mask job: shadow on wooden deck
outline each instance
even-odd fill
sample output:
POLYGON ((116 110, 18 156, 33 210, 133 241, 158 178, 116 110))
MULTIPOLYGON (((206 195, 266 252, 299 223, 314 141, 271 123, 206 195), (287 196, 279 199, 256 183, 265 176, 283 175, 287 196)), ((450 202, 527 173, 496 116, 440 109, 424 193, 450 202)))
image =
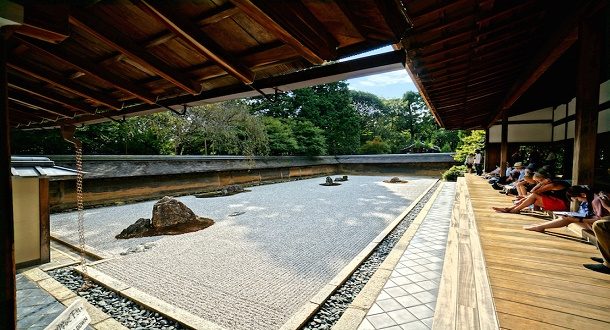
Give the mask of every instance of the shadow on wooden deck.
MULTIPOLYGON (((467 175, 465 181, 478 231, 485 264, 497 317, 500 328, 513 329, 551 329, 560 328, 583 329, 610 329, 610 276, 591 271, 583 267, 583 263, 594 263, 588 258, 601 255, 593 245, 583 243, 580 237, 565 228, 551 230, 545 234, 523 230, 522 226, 545 221, 533 216, 497 213, 490 208, 494 206, 507 206, 511 204, 512 199, 493 190, 485 179, 472 175, 467 175)), ((487 328, 483 323, 479 322, 480 326, 487 328)), ((477 293, 477 298, 484 295, 477 293)))

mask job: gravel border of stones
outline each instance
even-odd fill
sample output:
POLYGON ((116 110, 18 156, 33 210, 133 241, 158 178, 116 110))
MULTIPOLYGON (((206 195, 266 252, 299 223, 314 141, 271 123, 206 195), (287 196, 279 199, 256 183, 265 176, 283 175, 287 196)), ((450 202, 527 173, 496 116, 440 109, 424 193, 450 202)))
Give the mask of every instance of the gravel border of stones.
POLYGON ((328 330, 336 324, 354 300, 380 267, 386 258, 397 244, 413 222, 423 209, 433 195, 437 192, 439 187, 442 183, 438 180, 427 190, 415 205, 377 246, 370 254, 354 271, 350 277, 329 296, 319 304, 319 308, 313 310, 311 316, 297 328, 303 330, 328 330))
POLYGON ((86 300, 92 305, 98 308, 126 327, 132 329, 147 329, 176 330, 189 329, 174 320, 169 319, 157 312, 148 309, 124 297, 113 291, 91 281, 90 287, 82 291, 78 291, 84 283, 83 277, 75 270, 69 267, 52 270, 47 272, 50 276, 82 298, 86 300))

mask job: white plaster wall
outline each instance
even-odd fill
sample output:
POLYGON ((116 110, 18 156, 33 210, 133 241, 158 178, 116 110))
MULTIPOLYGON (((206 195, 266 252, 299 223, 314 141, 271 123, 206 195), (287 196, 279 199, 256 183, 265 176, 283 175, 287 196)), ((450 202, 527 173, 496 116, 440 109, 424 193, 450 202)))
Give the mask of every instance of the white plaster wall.
POLYGON ((576 104, 576 98, 574 98, 569 102, 568 109, 568 116, 573 115, 575 114, 576 104))
POLYGON ((565 124, 560 124, 562 125, 555 126, 553 130, 553 141, 561 141, 565 139, 565 124))
POLYGON ((508 125, 508 142, 551 142, 552 134, 553 127, 551 123, 546 124, 530 124, 508 125))
POLYGON ((599 102, 600 104, 610 100, 610 80, 608 80, 600 85, 600 89, 599 102))
POLYGON ((602 111, 599 113, 598 122, 598 133, 610 132, 610 109, 609 109, 602 111))
POLYGON ((508 118, 509 122, 515 120, 552 120, 553 118, 553 110, 551 107, 539 110, 511 117, 508 118))
POLYGON ((501 125, 494 125, 489 128, 489 142, 492 143, 501 143, 501 125))
POLYGON ((566 117, 565 114, 566 109, 566 105, 564 104, 557 106, 554 111, 554 121, 557 121, 562 119, 566 117))

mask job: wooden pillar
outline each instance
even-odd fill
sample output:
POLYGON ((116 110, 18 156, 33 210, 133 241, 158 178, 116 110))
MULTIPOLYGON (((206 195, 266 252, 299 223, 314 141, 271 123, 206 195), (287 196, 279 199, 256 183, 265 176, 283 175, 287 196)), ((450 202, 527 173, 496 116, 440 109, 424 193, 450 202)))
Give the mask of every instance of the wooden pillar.
POLYGON ((485 137, 484 158, 484 172, 489 172, 495 169, 491 163, 490 156, 490 150, 489 145, 490 147, 489 139, 490 141, 489 134, 489 128, 487 128, 485 132, 485 137))
POLYGON ((7 93, 6 54, 6 38, 7 34, 4 28, 0 28, 0 165, 0 244, 0 329, 14 329, 16 326, 16 287, 15 272, 13 207, 12 198, 11 167, 10 136, 10 128, 7 93))
POLYGON ((500 159, 500 176, 504 176, 507 168, 506 164, 508 160, 508 118, 505 112, 502 116, 501 129, 501 136, 500 159))
POLYGON ((49 177, 45 178, 39 178, 39 203, 40 233, 40 263, 46 263, 50 262, 50 216, 49 193, 49 177))
POLYGON ((577 88, 575 116, 575 131, 572 182, 579 185, 585 184, 592 185, 594 181, 594 173, 598 119, 600 74, 603 43, 602 29, 600 19, 584 19, 579 26, 579 53, 577 73, 577 88))

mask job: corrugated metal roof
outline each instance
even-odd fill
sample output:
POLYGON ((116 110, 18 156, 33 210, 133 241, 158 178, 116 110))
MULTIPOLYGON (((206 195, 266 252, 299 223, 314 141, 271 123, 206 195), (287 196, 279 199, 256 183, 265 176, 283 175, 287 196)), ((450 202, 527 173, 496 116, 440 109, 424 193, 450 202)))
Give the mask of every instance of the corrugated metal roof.
POLYGON ((77 171, 73 169, 57 166, 55 166, 55 163, 48 158, 44 157, 11 157, 11 172, 13 176, 20 177, 48 177, 53 179, 57 179, 76 176, 77 171))

